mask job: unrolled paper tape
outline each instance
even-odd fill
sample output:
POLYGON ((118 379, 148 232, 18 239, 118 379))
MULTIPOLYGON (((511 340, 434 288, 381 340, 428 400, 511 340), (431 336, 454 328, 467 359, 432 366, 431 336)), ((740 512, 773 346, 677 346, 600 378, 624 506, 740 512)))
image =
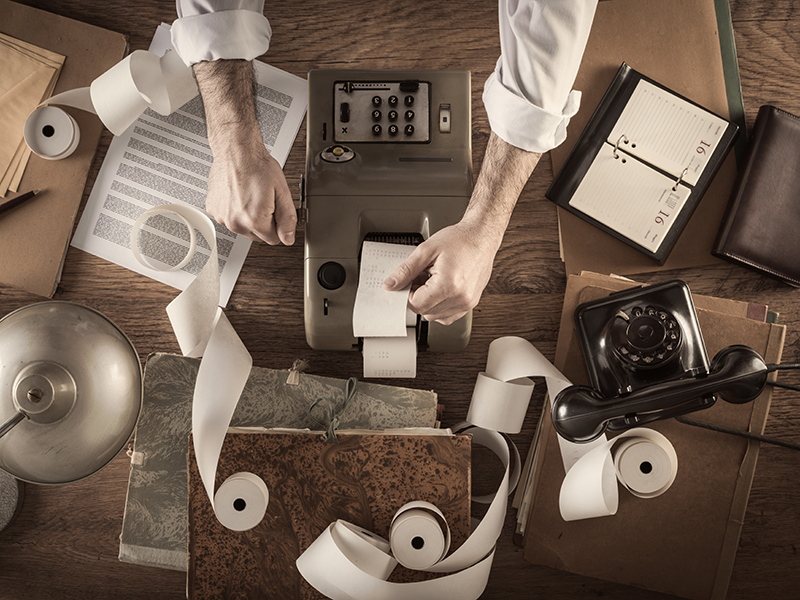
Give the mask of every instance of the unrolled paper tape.
MULTIPOLYGON (((473 434, 473 443, 486 446, 502 460, 505 472, 494 498, 483 518, 465 542, 453 553, 432 565, 421 570, 438 573, 453 573, 433 580, 411 583, 394 583, 386 581, 391 571, 387 568, 381 573, 377 565, 389 565, 386 547, 372 541, 382 538, 346 522, 338 521, 330 525, 306 550, 296 561, 299 572, 313 587, 333 600, 370 600, 377 597, 386 600, 439 600, 443 598, 457 598, 461 600, 475 600, 482 594, 488 581, 496 543, 502 529, 510 486, 510 459, 509 446, 501 434, 464 423, 456 426, 454 430, 466 430, 473 434)), ((400 519, 404 513, 412 513, 402 525, 409 528, 390 543, 395 556, 406 553, 401 547, 413 542, 413 531, 421 532, 431 540, 437 539, 436 527, 442 528, 441 524, 433 524, 429 517, 439 511, 434 506, 425 523, 416 520, 423 516, 415 512, 422 507, 429 509, 433 506, 427 503, 410 503, 402 508, 395 519, 400 519)))
POLYGON ((434 505, 428 502, 420 501, 416 501, 405 504, 395 515, 390 526, 390 544, 392 553, 399 563, 408 568, 416 570, 423 570, 431 567, 442 559, 449 550, 451 539, 449 527, 443 513, 434 505))
MULTIPOLYGON (((137 248, 139 229, 151 215, 173 212, 187 223, 192 231, 196 228, 210 244, 211 252, 204 267, 192 283, 168 305, 166 310, 182 352, 185 356, 202 357, 195 385, 192 407, 192 427, 193 441, 199 473, 211 503, 214 508, 214 484, 219 457, 230 420, 249 376, 252 365, 252 358, 220 307, 220 289, 216 235, 212 221, 198 209, 185 205, 176 204, 159 206, 145 212, 137 221, 131 232, 131 248, 137 248)), ((140 255, 135 253, 145 267, 153 268, 151 264, 142 261, 140 255)))
MULTIPOLYGON (((557 369, 528 341, 520 337, 508 336, 497 339, 490 343, 485 372, 478 374, 467 418, 468 422, 484 428, 507 433, 519 433, 534 389, 534 384, 528 377, 538 376, 545 377, 549 398, 555 398, 560 391, 572 383, 557 369)), ((587 444, 578 444, 567 441, 559 436, 558 441, 566 472, 582 456, 605 441, 605 436, 587 444)))
POLYGON ((32 112, 25 121, 23 133, 25 142, 34 153, 43 158, 50 160, 58 160, 70 156, 78 146, 80 138, 80 130, 74 118, 60 108, 48 106, 41 106, 32 112))
POLYGON ((69 90, 45 100, 26 120, 24 138, 31 150, 42 157, 54 160, 68 157, 77 146, 80 135, 77 123, 54 105, 69 106, 98 115, 105 126, 115 135, 121 135, 148 107, 165 117, 199 94, 191 68, 186 66, 175 51, 170 50, 160 57, 148 51, 136 50, 91 83, 90 87, 69 90), (58 111, 70 119, 74 131, 69 133, 70 124, 54 111, 58 111), (56 134, 50 135, 48 125, 57 129, 56 134), (45 114, 52 122, 43 121, 45 114))
POLYGON ((625 432, 587 453, 569 470, 562 484, 559 499, 560 512, 564 521, 570 521, 616 514, 619 502, 617 480, 638 497, 647 498, 658 496, 666 491, 674 481, 677 471, 677 456, 669 440, 657 431, 646 428, 636 428, 625 432))
POLYGON ((263 480, 255 474, 246 472, 241 472, 232 475, 225 480, 216 492, 214 502, 214 512, 221 524, 234 531, 243 531, 251 529, 260 523, 265 515, 269 500, 268 488, 263 480))

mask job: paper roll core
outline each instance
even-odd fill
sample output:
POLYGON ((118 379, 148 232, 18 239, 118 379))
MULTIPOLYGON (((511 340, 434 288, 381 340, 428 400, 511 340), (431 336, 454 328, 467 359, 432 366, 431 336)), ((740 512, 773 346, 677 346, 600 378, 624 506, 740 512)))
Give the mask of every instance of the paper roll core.
POLYGON ((251 529, 260 523, 266 513, 269 499, 268 489, 264 481, 254 473, 242 472, 229 476, 215 493, 214 510, 219 522, 229 529, 236 531, 243 531, 251 529))
POLYGON ((416 570, 426 569, 438 563, 448 552, 451 538, 449 529, 445 517, 435 505, 421 501, 415 501, 405 505, 398 511, 393 519, 390 530, 390 541, 392 553, 399 563, 408 568, 416 570))
POLYGON ((23 130, 23 135, 26 143, 32 152, 47 160, 57 160, 65 158, 72 154, 78 146, 80 138, 80 130, 73 117, 61 109, 53 106, 42 106, 33 111, 26 120, 23 130))

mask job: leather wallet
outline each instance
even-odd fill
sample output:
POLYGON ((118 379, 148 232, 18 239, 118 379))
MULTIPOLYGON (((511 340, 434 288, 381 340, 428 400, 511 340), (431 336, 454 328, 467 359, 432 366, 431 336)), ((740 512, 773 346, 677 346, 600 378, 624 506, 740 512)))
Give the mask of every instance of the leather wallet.
POLYGON ((760 108, 752 133, 748 148, 712 251, 714 255, 778 279, 792 286, 800 287, 800 186, 800 169, 797 164, 800 153, 800 118, 773 106, 765 105, 760 108))

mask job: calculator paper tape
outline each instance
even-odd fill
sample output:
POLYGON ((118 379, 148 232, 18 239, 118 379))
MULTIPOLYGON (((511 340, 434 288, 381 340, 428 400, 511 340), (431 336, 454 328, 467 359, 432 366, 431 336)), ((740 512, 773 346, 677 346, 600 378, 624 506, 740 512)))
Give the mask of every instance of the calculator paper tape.
MULTIPOLYGON (((189 227, 192 236, 188 256, 196 251, 195 228, 206 240, 211 250, 205 266, 191 284, 168 305, 166 310, 182 352, 185 356, 202 357, 195 386, 192 407, 192 429, 194 449, 201 479, 216 513, 214 485, 219 457, 231 418, 249 376, 252 365, 252 358, 220 307, 220 288, 216 239, 214 227, 210 219, 198 209, 187 205, 172 204, 159 206, 144 212, 134 224, 131 233, 131 247, 138 261, 148 268, 159 268, 145 259, 138 250, 138 232, 152 216, 172 213, 189 227)), ((232 501, 231 497, 238 494, 240 499, 250 498, 251 509, 246 516, 257 515, 262 503, 257 491, 262 490, 264 511, 268 496, 263 480, 252 473, 241 473, 226 480, 217 492, 220 501, 226 504, 232 501)), ((225 507, 217 516, 224 526, 234 529, 243 525, 243 521, 230 518, 225 507)), ((259 523, 263 514, 251 526, 259 523)))
POLYGON ((136 50, 92 82, 90 87, 78 88, 61 93, 48 99, 29 115, 25 127, 31 130, 30 135, 26 135, 26 141, 33 152, 50 159, 64 158, 70 154, 63 151, 47 154, 48 135, 41 135, 42 129, 35 126, 42 117, 41 113, 47 105, 58 105, 74 107, 97 115, 108 129, 115 135, 121 135, 148 107, 165 117, 200 93, 190 67, 186 66, 175 51, 168 51, 161 57, 149 51, 136 50))
MULTIPOLYGON (((617 479, 636 496, 644 498, 660 495, 670 487, 677 471, 677 457, 671 444, 664 436, 654 430, 639 428, 627 432, 608 441, 605 435, 589 443, 576 444, 557 436, 566 474, 560 494, 560 508, 565 521, 615 514, 618 506, 617 479)), ((555 398, 560 391, 572 383, 529 342, 520 337, 505 337, 494 340, 490 345, 485 372, 478 374, 467 421, 476 425, 510 433, 519 433, 533 389, 533 382, 527 377, 540 376, 546 379, 549 399, 555 398)))
POLYGON ((450 555, 421 570, 427 572, 452 574, 435 579, 411 583, 396 583, 387 581, 399 554, 409 565, 429 563, 427 556, 420 560, 411 556, 406 542, 418 535, 436 543, 438 554, 446 554, 447 539, 446 523, 438 522, 440 512, 426 503, 411 502, 400 509, 393 520, 406 530, 391 536, 397 547, 373 533, 341 520, 331 524, 296 560, 298 571, 313 587, 333 600, 404 600, 411 598, 422 600, 438 600, 442 598, 477 599, 483 592, 487 584, 495 549, 504 521, 511 478, 509 445, 501 434, 464 423, 455 427, 454 431, 462 429, 472 434, 474 443, 486 446, 500 458, 504 466, 504 475, 492 502, 483 518, 466 541, 450 555))

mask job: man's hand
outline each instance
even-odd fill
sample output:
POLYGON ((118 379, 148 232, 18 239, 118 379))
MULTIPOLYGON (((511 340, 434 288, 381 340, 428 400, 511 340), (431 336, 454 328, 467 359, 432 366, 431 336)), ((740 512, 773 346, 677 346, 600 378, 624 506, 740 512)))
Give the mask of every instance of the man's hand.
POLYGON ((282 243, 290 246, 294 243, 297 218, 291 194, 280 166, 262 144, 260 138, 253 144, 223 155, 215 154, 209 177, 206 210, 217 222, 234 232, 245 236, 256 241, 260 240, 272 245, 282 243))
POLYGON ((408 302, 410 308, 427 320, 449 325, 464 315, 477 304, 490 277, 494 258, 499 246, 498 240, 488 235, 478 226, 463 220, 455 225, 442 229, 418 246, 405 262, 384 282, 384 288, 391 290, 401 290, 411 285, 420 274, 425 278, 425 271, 429 275, 422 285, 411 292, 408 302))
POLYGON ((196 63, 193 67, 205 106, 209 142, 214 159, 209 175, 206 210, 218 222, 232 231, 257 241, 261 240, 269 244, 293 244, 297 219, 292 197, 280 166, 264 147, 256 118, 252 62, 243 60, 219 60, 196 63))
POLYGON ((384 288, 391 291, 404 289, 427 271, 429 278, 409 296, 409 307, 427 320, 449 325, 476 306, 489 280, 495 255, 499 248, 510 217, 519 195, 539 160, 540 154, 524 151, 511 145, 492 133, 488 142, 480 173, 469 204, 460 222, 437 232, 419 246, 383 283, 384 288))

